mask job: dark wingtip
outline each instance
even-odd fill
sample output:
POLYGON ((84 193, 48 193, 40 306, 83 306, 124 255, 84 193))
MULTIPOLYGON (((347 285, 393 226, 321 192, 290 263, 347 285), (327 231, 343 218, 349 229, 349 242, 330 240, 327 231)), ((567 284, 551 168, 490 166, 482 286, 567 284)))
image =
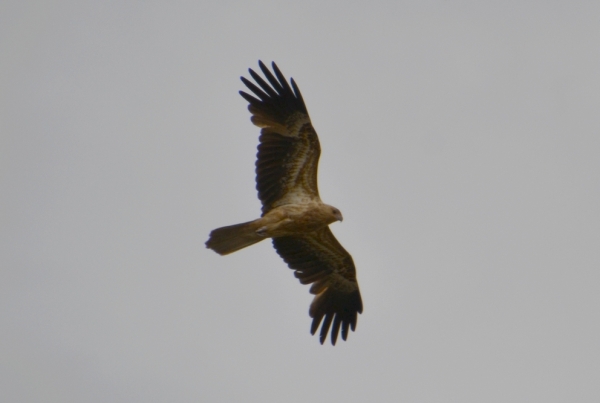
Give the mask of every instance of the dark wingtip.
MULTIPOLYGON (((244 77, 245 76, 240 76, 240 80, 248 87, 248 83, 250 83, 249 80, 244 77)), ((249 71, 252 71, 250 68, 249 71)))
POLYGON ((239 91, 239 94, 247 101, 252 105, 260 104, 261 100, 257 99, 243 91, 239 91))
POLYGON ((315 335, 316 332, 318 328, 320 323, 320 318, 318 322, 316 318, 314 318, 312 322, 310 331, 311 335, 315 335))
POLYGON ((320 326, 319 337, 320 344, 324 344, 328 334, 330 334, 331 345, 335 346, 340 335, 342 340, 346 341, 350 330, 354 331, 356 328, 358 314, 362 312, 363 307, 360 293, 357 289, 356 291, 346 295, 334 294, 328 294, 325 298, 321 299, 319 304, 315 305, 311 305, 310 315, 313 319, 311 326, 311 334, 315 335, 320 326))

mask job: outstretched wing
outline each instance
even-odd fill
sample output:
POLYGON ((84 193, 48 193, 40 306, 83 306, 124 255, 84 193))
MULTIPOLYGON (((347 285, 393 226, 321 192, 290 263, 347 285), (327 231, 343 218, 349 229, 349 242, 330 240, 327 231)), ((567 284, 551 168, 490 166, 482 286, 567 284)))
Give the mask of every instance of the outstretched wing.
POLYGON ((312 284, 310 291, 315 297, 310 307, 309 314, 313 319, 310 332, 314 335, 322 321, 320 333, 320 341, 323 345, 331 326, 331 343, 335 345, 340 329, 343 341, 347 339, 348 329, 355 330, 358 313, 362 313, 363 307, 356 276, 355 267, 351 256, 341 245, 334 236, 328 226, 318 231, 301 235, 273 238, 273 244, 277 252, 281 256, 291 269, 295 270, 295 275, 302 284, 312 284))
POLYGON ((262 211, 263 215, 275 207, 292 203, 303 203, 311 201, 320 201, 317 184, 317 171, 320 148, 318 137, 312 125, 301 94, 293 79, 290 86, 274 62, 272 64, 275 77, 260 60, 259 65, 268 83, 250 68, 250 74, 258 86, 243 77, 240 78, 254 96, 242 91, 239 94, 249 102, 248 110, 252 113, 251 121, 257 126, 262 128, 256 163, 256 187, 263 206, 262 211))

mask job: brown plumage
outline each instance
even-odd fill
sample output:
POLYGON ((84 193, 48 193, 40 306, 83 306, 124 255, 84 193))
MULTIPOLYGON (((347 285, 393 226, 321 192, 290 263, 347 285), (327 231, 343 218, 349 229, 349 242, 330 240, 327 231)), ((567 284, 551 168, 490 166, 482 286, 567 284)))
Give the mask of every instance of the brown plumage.
POLYGON ((318 137, 312 125, 299 89, 292 78, 290 86, 276 65, 272 64, 275 75, 259 60, 259 65, 267 81, 249 68, 249 73, 258 86, 241 76, 241 80, 254 95, 240 91, 240 95, 249 102, 248 110, 252 113, 251 121, 261 129, 256 164, 256 186, 262 205, 262 215, 259 219, 245 223, 219 228, 212 231, 206 246, 223 256, 270 237, 277 252, 294 272, 302 284, 312 284, 310 291, 315 297, 310 307, 309 314, 313 319, 310 333, 315 334, 320 325, 320 343, 324 342, 330 330, 332 344, 335 345, 341 328, 342 339, 347 340, 348 329, 355 330, 358 313, 362 313, 363 308, 352 257, 335 238, 328 225, 343 219, 339 210, 322 202, 319 196, 317 184, 317 172, 320 149, 318 137))

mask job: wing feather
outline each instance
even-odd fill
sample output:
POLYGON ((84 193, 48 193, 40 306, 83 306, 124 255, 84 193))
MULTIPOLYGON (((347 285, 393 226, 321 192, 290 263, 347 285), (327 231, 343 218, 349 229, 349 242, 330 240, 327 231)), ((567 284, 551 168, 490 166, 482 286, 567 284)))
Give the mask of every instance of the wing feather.
MULTIPOLYGON (((262 101, 264 101, 263 102, 267 100, 272 97, 268 95, 251 82, 244 77, 241 77, 241 81, 262 101)), ((254 73, 251 69, 250 72, 254 73)))
POLYGON ((317 183, 317 174, 320 146, 317 134, 312 125, 301 94, 293 78, 290 85, 275 63, 271 63, 275 75, 259 60, 259 66, 267 81, 251 69, 248 70, 256 85, 244 77, 240 78, 253 95, 240 90, 240 94, 249 104, 248 110, 253 114, 251 119, 254 125, 262 128, 256 163, 256 188, 262 204, 263 215, 277 206, 293 203, 312 201, 320 201, 317 183))
POLYGON ((311 326, 311 334, 315 334, 321 324, 320 341, 323 344, 331 327, 331 341, 334 346, 341 329, 341 338, 346 341, 349 327, 354 332, 357 321, 357 315, 363 311, 362 301, 356 277, 356 270, 351 256, 339 243, 329 228, 329 226, 317 231, 302 235, 273 238, 273 244, 277 252, 281 256, 291 269, 295 270, 295 275, 302 284, 312 284, 310 291, 315 297, 310 307, 309 313, 313 320, 311 326))
POLYGON ((259 108, 254 105, 256 105, 260 104, 260 100, 259 100, 255 98, 243 91, 239 91, 239 94, 250 103, 249 110, 252 112, 251 108, 256 107, 258 110, 259 108))
MULTIPOLYGON (((277 81, 271 72, 263 62, 259 60, 259 66, 263 73, 277 93, 279 94, 283 94, 284 90, 284 88, 279 81, 277 81)), ((273 64, 275 64, 274 61, 273 64)))
POLYGON ((249 72, 252 77, 260 86, 265 92, 269 94, 270 97, 277 97, 278 95, 276 91, 268 84, 256 73, 251 69, 249 69, 249 72))

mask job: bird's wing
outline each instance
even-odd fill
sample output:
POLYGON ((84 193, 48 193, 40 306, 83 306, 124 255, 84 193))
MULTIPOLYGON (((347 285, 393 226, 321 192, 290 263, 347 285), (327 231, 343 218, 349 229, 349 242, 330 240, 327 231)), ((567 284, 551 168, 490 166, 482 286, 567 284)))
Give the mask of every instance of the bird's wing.
POLYGON ((340 329, 342 338, 346 340, 349 327, 353 332, 356 326, 358 313, 362 313, 363 307, 352 257, 341 245, 334 236, 328 226, 321 230, 296 236, 277 237, 272 240, 277 253, 281 256, 291 269, 295 270, 295 275, 302 284, 312 284, 310 291, 315 297, 310 307, 309 313, 313 320, 310 331, 314 335, 322 321, 320 333, 320 343, 324 342, 331 326, 331 343, 335 345, 340 329))
POLYGON ((263 215, 277 206, 294 203, 305 203, 311 201, 320 201, 317 184, 317 172, 320 149, 318 137, 312 125, 301 94, 295 82, 291 78, 291 87, 275 63, 271 64, 275 75, 259 60, 259 65, 268 82, 250 68, 249 72, 257 85, 242 77, 241 79, 253 95, 240 91, 240 95, 249 102, 248 110, 252 113, 251 121, 257 126, 262 128, 256 163, 256 186, 262 205, 263 215))

